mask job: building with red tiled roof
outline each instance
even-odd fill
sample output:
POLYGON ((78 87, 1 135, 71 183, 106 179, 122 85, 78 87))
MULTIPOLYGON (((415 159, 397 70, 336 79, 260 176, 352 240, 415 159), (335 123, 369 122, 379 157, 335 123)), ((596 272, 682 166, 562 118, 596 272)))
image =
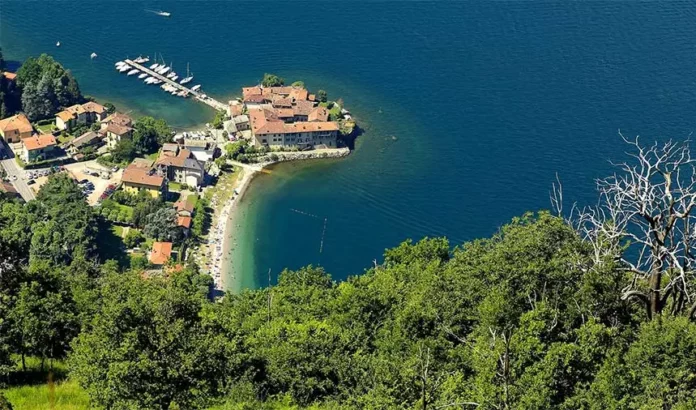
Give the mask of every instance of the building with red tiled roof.
POLYGON ((123 189, 127 192, 134 194, 136 194, 141 191, 147 191, 152 197, 157 198, 166 190, 165 178, 157 174, 156 170, 138 163, 132 163, 124 170, 121 181, 123 185, 123 189))
POLYGON ((4 73, 3 71, 1 76, 8 80, 9 81, 15 81, 16 79, 16 73, 9 72, 5 71, 4 73))
POLYGON ((308 117, 308 121, 312 122, 315 121, 323 122, 328 121, 329 117, 329 113, 327 109, 324 107, 318 106, 313 109, 310 113, 308 117))
POLYGON ((132 128, 117 122, 109 122, 103 130, 105 133, 108 147, 113 149, 122 139, 130 139, 132 136, 132 128))
POLYGON ((325 145, 329 147, 336 147, 336 142, 338 134, 338 125, 336 122, 324 121, 302 122, 287 123, 277 116, 275 112, 264 109, 250 109, 249 114, 251 121, 251 127, 254 144, 258 146, 266 145, 272 147, 291 147, 304 148, 317 145, 325 145))
POLYGON ((21 139, 31 137, 33 130, 33 128, 27 117, 21 113, 2 120, 0 120, 0 135, 6 142, 11 143, 19 142, 21 139))
POLYGON ((184 235, 188 237, 190 230, 192 222, 192 218, 189 216, 180 216, 178 217, 177 218, 177 225, 182 228, 184 235))
POLYGON ((56 146, 56 140, 54 136, 50 134, 39 134, 21 140, 22 146, 22 160, 28 163, 46 159, 52 155, 56 146))
POLYGON ((185 199, 181 199, 174 203, 174 207, 177 211, 177 215, 182 216, 193 216, 194 211, 195 207, 195 194, 190 194, 185 199))
POLYGON ((87 103, 74 105, 56 114, 55 124, 58 129, 63 130, 69 130, 78 124, 90 125, 96 122, 100 122, 104 120, 106 116, 106 108, 98 103, 89 100, 87 103))
POLYGON ((153 242, 152 249, 149 255, 149 262, 154 265, 159 266, 163 266, 170 260, 172 256, 172 252, 173 244, 170 242, 153 242))

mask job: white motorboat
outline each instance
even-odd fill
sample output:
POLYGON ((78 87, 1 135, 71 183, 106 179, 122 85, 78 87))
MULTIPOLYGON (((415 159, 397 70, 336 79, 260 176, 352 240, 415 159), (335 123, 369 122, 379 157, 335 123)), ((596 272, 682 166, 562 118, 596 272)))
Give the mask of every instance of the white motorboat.
POLYGON ((127 64, 123 64, 119 69, 119 71, 123 73, 124 72, 129 71, 131 68, 132 67, 127 64))
POLYGON ((140 72, 140 70, 138 69, 132 69, 134 70, 130 70, 127 74, 129 76, 134 75, 140 72))
POLYGON ((177 81, 178 77, 179 76, 175 75, 170 79, 173 81, 177 81))
POLYGON ((171 69, 171 67, 164 67, 163 69, 159 71, 159 74, 163 75, 170 71, 171 69))
POLYGON ((60 41, 59 40, 56 44, 56 47, 60 47, 61 45, 60 41))
POLYGON ((166 17, 170 17, 171 15, 171 13, 165 11, 159 10, 147 10, 145 11, 151 12, 160 16, 166 17))
POLYGON ((153 64, 149 67, 152 70, 157 70, 155 69, 159 68, 159 64, 155 63, 153 64))
POLYGON ((122 61, 119 61, 115 63, 115 67, 118 68, 124 64, 126 64, 122 61))
POLYGON ((90 56, 91 59, 93 59, 97 57, 97 54, 93 52, 90 56))
POLYGON ((162 81, 158 79, 154 79, 156 80, 152 83, 155 84, 161 84, 162 82, 162 81))
POLYGON ((196 85, 192 87, 191 90, 194 91, 198 91, 201 87, 201 85, 196 85))
POLYGON ((167 78, 171 78, 170 79, 174 77, 175 75, 176 77, 176 73, 172 71, 172 73, 171 71, 168 75, 167 73, 167 78))
POLYGON ((139 75, 138 78, 141 79, 142 79, 148 76, 148 74, 147 73, 143 73, 139 75))

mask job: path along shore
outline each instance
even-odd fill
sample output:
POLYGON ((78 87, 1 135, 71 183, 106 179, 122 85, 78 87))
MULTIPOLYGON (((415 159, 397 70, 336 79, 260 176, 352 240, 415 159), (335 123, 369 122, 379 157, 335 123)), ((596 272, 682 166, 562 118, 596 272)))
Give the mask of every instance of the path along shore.
POLYGON ((235 220, 235 213, 238 203, 242 198, 254 177, 265 168, 278 162, 308 159, 337 158, 347 156, 351 151, 347 148, 339 148, 335 149, 322 149, 300 152, 276 152, 278 160, 265 162, 260 164, 243 164, 232 161, 227 162, 239 168, 242 174, 238 180, 231 197, 224 203, 219 203, 217 198, 213 197, 211 205, 215 211, 211 228, 208 237, 208 245, 206 249, 208 263, 207 270, 213 278, 217 290, 225 290, 229 289, 228 279, 236 279, 231 277, 232 254, 230 244, 236 242, 237 238, 235 220))

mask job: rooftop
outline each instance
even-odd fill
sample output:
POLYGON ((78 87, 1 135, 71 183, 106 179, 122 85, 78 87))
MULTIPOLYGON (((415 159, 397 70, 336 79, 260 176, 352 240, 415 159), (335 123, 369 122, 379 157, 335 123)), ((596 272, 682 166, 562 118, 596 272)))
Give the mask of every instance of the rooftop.
POLYGON ((88 102, 82 105, 83 109, 87 112, 93 112, 98 114, 102 114, 106 111, 105 107, 95 102, 91 101, 88 102))
POLYGON ((133 129, 128 126, 123 125, 115 122, 112 122, 107 125, 106 131, 117 135, 122 136, 127 134, 133 129))
POLYGON ((27 150, 30 151, 47 148, 47 147, 56 145, 56 140, 54 136, 50 134, 39 134, 26 138, 22 139, 22 143, 27 150))
POLYGON ((156 174, 155 171, 147 167, 145 167, 140 164, 132 163, 124 170, 122 178, 122 183, 127 183, 136 184, 158 189, 161 188, 164 182, 164 178, 156 174))
POLYGON ((190 216, 179 216, 177 219, 177 225, 184 228, 188 228, 187 229, 191 227, 192 219, 190 216))
POLYGON ((163 265, 171 258, 172 248, 172 242, 154 242, 152 246, 152 250, 149 257, 149 261, 155 265, 163 265))
POLYGON ((33 128, 27 117, 21 113, 5 119, 0 121, 0 129, 4 132, 17 130, 19 133, 32 132, 33 128))
POLYGON ((88 144, 96 139, 101 138, 101 135, 97 133, 92 131, 88 131, 71 141, 68 145, 78 148, 88 144))

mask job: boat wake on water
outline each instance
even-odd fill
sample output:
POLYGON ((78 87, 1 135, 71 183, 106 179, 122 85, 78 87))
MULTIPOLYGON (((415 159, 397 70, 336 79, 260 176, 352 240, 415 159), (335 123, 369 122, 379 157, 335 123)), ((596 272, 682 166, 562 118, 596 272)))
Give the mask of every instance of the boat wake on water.
POLYGON ((150 12, 156 14, 160 16, 169 17, 171 16, 171 13, 160 10, 151 10, 145 9, 145 11, 150 12))

